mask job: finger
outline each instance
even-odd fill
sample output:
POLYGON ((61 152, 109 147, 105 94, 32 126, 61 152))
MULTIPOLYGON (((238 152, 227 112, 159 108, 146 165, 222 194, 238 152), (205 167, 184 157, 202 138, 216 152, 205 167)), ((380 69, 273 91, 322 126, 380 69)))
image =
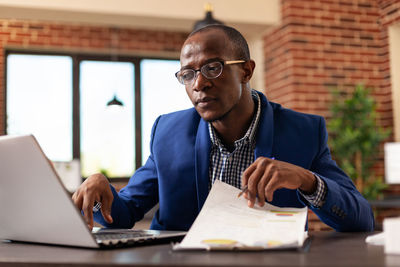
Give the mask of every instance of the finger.
POLYGON ((265 189, 265 194, 268 201, 271 202, 273 201, 273 195, 276 190, 281 188, 283 187, 281 183, 278 178, 278 175, 276 174, 275 173, 268 183, 265 189))
POLYGON ((91 229, 93 228, 93 208, 95 200, 87 196, 86 196, 83 201, 83 203, 82 210, 84 214, 84 218, 90 230, 91 229))
POLYGON ((72 199, 74 203, 80 211, 81 209, 82 211, 83 200, 82 195, 76 192, 75 192, 72 197, 72 199))
POLYGON ((258 186, 257 185, 258 180, 255 176, 255 178, 250 177, 248 185, 247 196, 248 201, 248 205, 249 207, 253 207, 256 201, 257 192, 258 191, 254 189, 258 186))
POLYGON ((247 197, 248 201, 248 207, 253 208, 255 203, 255 198, 257 198, 250 193, 250 192, 246 193, 249 195, 247 197))
POLYGON ((263 207, 265 203, 265 188, 269 178, 268 177, 269 173, 264 173, 264 174, 257 186, 258 198, 258 203, 260 207, 263 207))
POLYGON ((254 172, 252 176, 254 177, 252 178, 251 176, 249 180, 247 193, 248 205, 249 207, 253 207, 256 201, 257 195, 257 185, 260 178, 258 178, 259 172, 258 173, 254 172))
POLYGON ((248 184, 248 180, 250 176, 254 171, 257 167, 257 164, 258 163, 254 162, 243 172, 242 177, 242 187, 248 184))
POLYGON ((258 205, 261 207, 263 207, 265 203, 265 185, 263 181, 262 182, 262 178, 261 180, 257 186, 257 190, 258 205))
POLYGON ((75 200, 76 200, 78 193, 77 195, 77 191, 75 191, 72 196, 73 197, 71 197, 75 204, 75 200))
POLYGON ((261 160, 257 160, 257 167, 252 173, 248 179, 248 183, 249 203, 249 207, 253 207, 255 203, 258 190, 258 184, 264 174, 264 172, 267 166, 268 162, 263 159, 261 160))
POLYGON ((111 197, 108 193, 105 197, 103 197, 101 202, 102 202, 101 212, 103 216, 103 217, 109 224, 113 223, 113 219, 111 215, 111 208, 113 200, 113 196, 111 192, 111 197))
POLYGON ((266 197, 266 195, 265 197, 266 187, 272 177, 275 173, 276 168, 274 164, 269 164, 265 170, 262 177, 259 182, 257 187, 258 193, 258 203, 260 207, 264 206, 266 197))

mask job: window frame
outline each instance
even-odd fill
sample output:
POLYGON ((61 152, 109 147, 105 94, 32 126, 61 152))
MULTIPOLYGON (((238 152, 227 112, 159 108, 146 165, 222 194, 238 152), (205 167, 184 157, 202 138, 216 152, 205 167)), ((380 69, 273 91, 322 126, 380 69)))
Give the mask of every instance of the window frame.
MULTIPOLYGON (((134 130, 135 134, 135 171, 142 166, 142 133, 141 90, 141 61, 149 59, 162 60, 169 60, 174 61, 180 59, 177 57, 167 57, 145 56, 114 54, 89 53, 54 51, 39 50, 41 51, 32 50, 6 49, 4 52, 4 86, 3 95, 4 103, 3 108, 4 130, 2 134, 7 134, 7 74, 8 70, 7 65, 7 59, 10 54, 27 55, 58 56, 70 56, 72 60, 72 106, 72 140, 72 153, 73 159, 80 159, 80 80, 80 63, 85 60, 94 61, 123 62, 128 62, 134 64, 134 88, 131 88, 134 90, 135 120, 134 130)), ((114 182, 127 182, 130 177, 114 177, 109 179, 114 182)))

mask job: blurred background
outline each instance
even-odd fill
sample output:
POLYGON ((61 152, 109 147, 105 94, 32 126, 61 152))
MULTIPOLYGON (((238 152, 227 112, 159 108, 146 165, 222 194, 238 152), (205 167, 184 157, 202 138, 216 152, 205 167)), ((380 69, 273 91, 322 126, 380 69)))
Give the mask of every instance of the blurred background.
MULTIPOLYGON (((180 69, 179 53, 184 40, 197 23, 203 24, 220 22, 237 28, 248 40, 252 57, 256 62, 256 70, 251 83, 253 88, 266 94, 269 100, 295 110, 324 116, 327 121, 333 157, 348 174, 373 207, 379 227, 383 217, 400 215, 400 79, 400 0, 250 0, 246 1, 236 0, 112 0, 0 0, 0 134, 34 134, 49 158, 53 161, 68 189, 73 192, 83 178, 95 172, 103 172, 119 188, 125 184, 134 171, 145 162, 149 154, 150 131, 154 120, 161 114, 192 107, 183 87, 175 80, 174 73, 180 69)), ((310 213, 310 230, 330 230, 310 213)))

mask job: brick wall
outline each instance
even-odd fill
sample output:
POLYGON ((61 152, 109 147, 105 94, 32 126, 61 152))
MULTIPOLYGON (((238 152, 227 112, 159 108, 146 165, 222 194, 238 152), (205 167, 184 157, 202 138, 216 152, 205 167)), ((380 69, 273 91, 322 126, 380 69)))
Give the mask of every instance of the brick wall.
MULTIPOLYGON (((400 22, 400 0, 387 1, 361 0, 304 0, 300 1, 290 0, 281 0, 282 22, 265 35, 264 40, 266 93, 270 100, 278 102, 289 108, 304 112, 318 114, 329 119, 330 115, 328 107, 331 100, 330 89, 335 87, 345 90, 349 90, 359 83, 374 88, 373 95, 377 103, 377 108, 380 117, 379 124, 389 128, 393 126, 393 118, 388 38, 388 26, 400 22)), ((314 216, 309 216, 312 221, 310 230, 327 228, 314 216)), ((381 151, 380 159, 374 168, 378 175, 383 175, 383 156, 381 151)), ((391 191, 400 191, 395 185, 391 191)))
MULTIPOLYGON (((330 88, 349 90, 359 83, 374 88, 373 95, 377 103, 377 109, 379 113, 379 124, 386 128, 391 128, 393 124, 392 95, 391 90, 388 33, 388 26, 400 22, 400 0, 383 0, 379 1, 369 0, 321 0, 317 1, 311 0, 296 1, 292 0, 281 0, 282 23, 266 34, 264 40, 266 93, 270 100, 278 102, 289 108, 304 112, 318 114, 329 119, 330 115, 328 107, 331 101, 330 88)), ((375 167, 378 175, 383 175, 383 153, 375 167)))
POLYGON ((305 112, 319 114, 329 118, 327 106, 330 102, 329 89, 335 87, 349 90, 359 83, 375 88, 374 92, 381 118, 381 124, 385 126, 393 125, 387 34, 387 24, 396 20, 400 11, 393 11, 393 6, 398 5, 399 1, 382 1, 378 2, 371 0, 363 1, 341 0, 300 1, 288 0, 282 0, 281 10, 283 23, 264 36, 266 92, 270 99, 281 103, 290 108, 305 112), (385 14, 390 14, 388 19, 385 14))
POLYGON ((400 1, 396 0, 379 0, 378 3, 380 14, 380 22, 383 27, 386 28, 386 27, 400 22, 400 1))
POLYGON ((109 55, 112 49, 113 53, 148 55, 154 56, 159 55, 178 55, 181 47, 188 33, 142 30, 82 25, 52 23, 36 21, 32 21, 10 20, 0 19, 0 133, 3 133, 5 128, 4 91, 5 86, 4 81, 4 66, 5 62, 4 53, 5 48, 12 48, 45 51, 78 51, 89 53, 96 53, 109 55))

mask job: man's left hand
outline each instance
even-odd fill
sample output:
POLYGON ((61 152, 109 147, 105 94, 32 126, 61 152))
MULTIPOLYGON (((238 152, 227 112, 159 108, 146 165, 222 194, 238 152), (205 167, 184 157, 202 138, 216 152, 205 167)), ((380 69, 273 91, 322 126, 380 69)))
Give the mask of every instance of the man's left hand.
POLYGON ((273 199, 273 194, 275 190, 283 188, 292 189, 299 189, 308 194, 314 193, 317 187, 317 181, 313 173, 303 168, 289 163, 264 157, 260 157, 244 171, 242 178, 242 186, 248 185, 248 190, 244 193, 244 197, 248 200, 248 206, 253 207, 257 197, 259 206, 264 206, 266 198, 270 203, 273 199))

